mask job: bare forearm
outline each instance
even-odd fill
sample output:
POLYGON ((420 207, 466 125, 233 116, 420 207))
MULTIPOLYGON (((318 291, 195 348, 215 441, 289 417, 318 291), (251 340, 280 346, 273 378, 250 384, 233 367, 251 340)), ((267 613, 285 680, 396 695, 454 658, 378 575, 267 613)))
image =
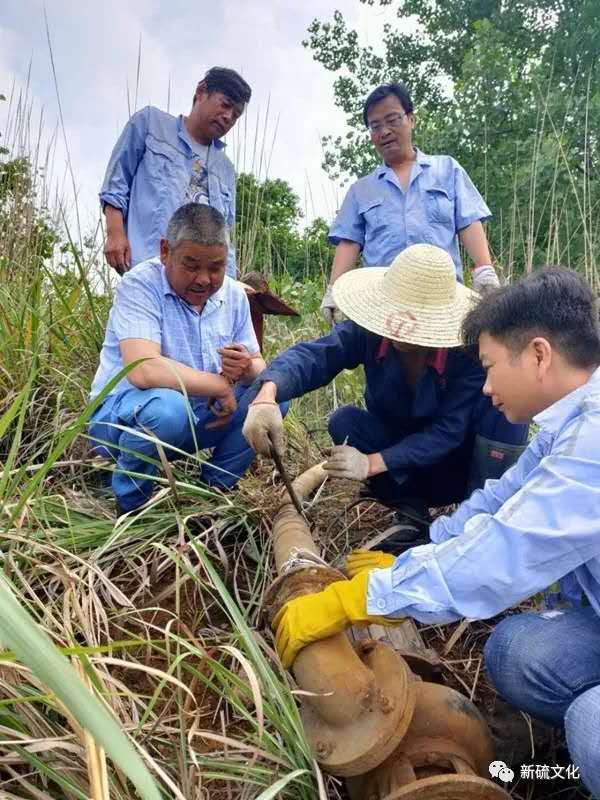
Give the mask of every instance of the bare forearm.
POLYGON ((473 268, 485 265, 491 265, 491 257, 484 228, 480 221, 476 221, 459 232, 459 239, 473 262, 473 268))
POLYGON ((369 463, 369 472, 368 477, 372 477, 374 476, 389 471, 380 453, 376 453, 368 455, 369 463))
POLYGON ((168 388, 181 391, 183 387, 189 396, 217 398, 230 393, 230 384, 223 376, 194 369, 174 360, 163 357, 146 360, 136 367, 128 376, 128 380, 140 389, 157 388, 168 388))
POLYGON ((241 380, 243 385, 250 385, 266 367, 266 364, 263 358, 259 356, 252 359, 248 368, 245 372, 241 380))
POLYGON ((261 387, 253 402, 275 402, 277 399, 277 385, 271 381, 266 381, 261 387))
POLYGON ((337 245, 333 261, 330 280, 332 286, 340 276, 353 268, 360 254, 360 245, 354 242, 343 240, 337 245))
POLYGON ((123 214, 121 210, 107 203, 104 208, 104 212, 106 221, 107 234, 125 233, 123 214))

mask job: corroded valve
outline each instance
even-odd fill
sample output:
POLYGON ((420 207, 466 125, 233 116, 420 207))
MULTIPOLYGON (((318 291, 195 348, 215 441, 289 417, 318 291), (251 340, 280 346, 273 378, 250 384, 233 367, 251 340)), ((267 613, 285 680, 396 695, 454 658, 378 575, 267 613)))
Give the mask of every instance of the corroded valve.
MULTIPOLYGON (((338 634, 307 646, 298 655, 292 668, 297 683, 307 694, 302 702, 301 714, 307 739, 321 766, 330 773, 340 776, 359 775, 372 769, 383 761, 399 744, 409 725, 414 707, 414 686, 408 666, 390 647, 377 641, 355 648, 346 634, 338 634)), ((306 522, 292 505, 286 493, 284 501, 273 522, 272 531, 274 555, 279 576, 266 593, 265 609, 271 621, 284 603, 294 597, 319 591, 333 581, 346 579, 342 573, 322 563, 306 522)), ((325 478, 324 470, 317 465, 294 481, 294 490, 301 499, 315 489, 325 478)))
MULTIPOLYGON (((301 714, 307 739, 321 767, 332 774, 346 777, 350 795, 355 800, 508 800, 510 795, 486 778, 488 764, 495 759, 488 727, 473 704, 458 692, 442 685, 423 681, 411 671, 406 661, 388 644, 371 638, 352 643, 346 634, 338 634, 309 645, 299 652, 292 668, 297 683, 304 692, 301 714)), ((272 525, 273 547, 278 576, 265 595, 265 611, 270 622, 287 601, 302 594, 318 592, 334 581, 345 580, 345 576, 322 561, 305 519, 296 511, 287 493, 272 525)), ((315 466, 295 480, 292 487, 301 500, 323 482, 325 473, 321 466, 315 466)))

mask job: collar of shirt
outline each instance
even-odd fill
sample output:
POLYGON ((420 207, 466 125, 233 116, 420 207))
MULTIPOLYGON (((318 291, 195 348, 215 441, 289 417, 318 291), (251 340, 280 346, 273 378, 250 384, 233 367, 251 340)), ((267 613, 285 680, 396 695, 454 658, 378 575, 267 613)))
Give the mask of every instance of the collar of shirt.
POLYGON ((571 417, 575 415, 580 406, 583 399, 593 392, 600 392, 600 366, 592 374, 587 382, 557 401, 549 407, 535 416, 533 420, 542 429, 554 435, 558 433, 566 424, 571 417))
MULTIPOLYGON (((415 156, 415 163, 417 167, 415 174, 411 176, 411 180, 421 172, 423 167, 428 167, 432 164, 432 159, 430 155, 425 154, 417 148, 414 148, 415 156)), ((394 170, 384 162, 375 170, 375 174, 378 179, 387 178, 395 182, 397 179, 394 170)))
POLYGON ((161 284, 163 295, 170 295, 178 299, 185 307, 198 314, 205 312, 204 316, 207 316, 223 306, 225 302, 225 284, 229 276, 225 276, 223 284, 218 291, 207 300, 203 308, 200 313, 190 305, 177 294, 168 281, 163 263, 160 263, 161 284))
MULTIPOLYGON (((431 366, 437 372, 439 376, 443 376, 446 367, 448 352, 447 348, 439 348, 431 351, 427 359, 427 366, 431 366)), ((386 356, 392 341, 386 338, 382 338, 376 353, 376 360, 379 361, 383 360, 386 356)))
MULTIPOLYGON (((182 114, 178 116, 177 121, 178 134, 179 138, 183 140, 192 151, 192 152, 196 152, 197 143, 195 141, 188 132, 184 122, 184 116, 182 114)), ((212 139, 211 145, 215 147, 215 149, 220 150, 224 149, 226 145, 221 139, 212 139)))

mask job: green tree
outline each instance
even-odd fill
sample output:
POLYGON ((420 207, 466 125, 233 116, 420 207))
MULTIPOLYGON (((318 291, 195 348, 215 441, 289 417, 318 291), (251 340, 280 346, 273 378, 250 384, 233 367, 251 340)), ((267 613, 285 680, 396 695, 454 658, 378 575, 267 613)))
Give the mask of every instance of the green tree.
POLYGON ((328 269, 332 250, 327 241, 327 226, 324 220, 317 218, 303 231, 299 230, 303 217, 299 199, 287 182, 280 179, 266 179, 261 181, 251 174, 239 174, 237 184, 236 225, 236 246, 241 273, 255 269, 266 275, 279 275, 286 272, 296 279, 322 272, 324 263, 328 269))
POLYGON ((314 58, 335 75, 335 103, 347 114, 348 132, 344 137, 325 137, 325 167, 332 176, 360 176, 371 170, 378 160, 362 123, 362 104, 367 94, 379 83, 402 79, 411 87, 417 113, 417 142, 425 151, 450 153, 461 162, 484 194, 496 218, 490 229, 492 247, 511 271, 549 260, 582 264, 591 275, 598 256, 598 242, 592 222, 600 196, 598 189, 600 102, 600 36, 597 0, 378 0, 360 0, 367 5, 392 6, 399 23, 385 25, 379 49, 359 46, 357 32, 350 29, 338 11, 331 22, 313 21, 305 45, 312 50, 314 58))

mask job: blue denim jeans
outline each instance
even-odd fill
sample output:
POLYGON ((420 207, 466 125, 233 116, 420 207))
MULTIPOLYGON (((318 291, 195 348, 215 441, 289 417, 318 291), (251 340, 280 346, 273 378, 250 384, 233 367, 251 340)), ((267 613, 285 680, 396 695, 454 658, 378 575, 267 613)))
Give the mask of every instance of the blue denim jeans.
MULTIPOLYGON (((255 458, 255 454, 246 441, 241 431, 246 415, 248 402, 245 397, 246 387, 239 385, 235 388, 239 407, 226 427, 215 430, 206 430, 205 425, 216 418, 207 409, 205 403, 190 398, 190 406, 179 391, 160 388, 143 390, 131 388, 108 397, 92 417, 89 427, 90 436, 98 441, 92 443, 96 453, 114 458, 117 468, 112 477, 112 487, 118 503, 124 511, 135 509, 147 501, 152 493, 154 482, 124 474, 125 471, 151 476, 157 475, 157 466, 139 457, 140 455, 157 460, 159 456, 154 440, 139 435, 154 437, 164 443, 187 453, 195 452, 194 434, 199 449, 212 449, 211 458, 203 464, 201 472, 202 482, 223 489, 232 489, 255 458), (113 426, 124 426, 124 430, 113 426)), ((165 446, 164 452, 169 461, 182 455, 165 446)))
POLYGON ((485 646, 485 661, 488 674, 502 696, 515 707, 553 726, 564 727, 569 751, 574 763, 579 767, 581 778, 595 798, 600 798, 600 618, 591 607, 558 611, 519 614, 505 618, 496 626, 485 646))

